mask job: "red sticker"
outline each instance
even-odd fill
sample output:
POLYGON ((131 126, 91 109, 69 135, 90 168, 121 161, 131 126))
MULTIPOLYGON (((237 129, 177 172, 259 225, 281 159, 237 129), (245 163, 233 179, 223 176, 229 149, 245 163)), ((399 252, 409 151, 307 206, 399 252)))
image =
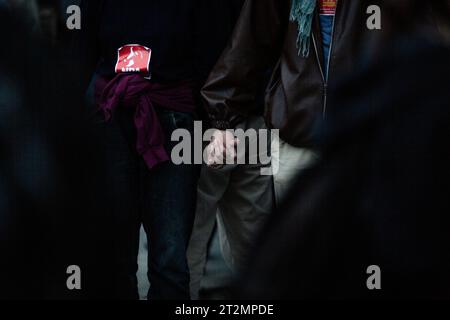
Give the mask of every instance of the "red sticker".
POLYGON ((319 0, 320 10, 320 14, 323 15, 335 15, 336 10, 336 6, 337 0, 319 0))
POLYGON ((115 69, 115 73, 140 73, 146 75, 150 74, 149 68, 152 50, 142 45, 126 45, 118 49, 118 57, 115 69))

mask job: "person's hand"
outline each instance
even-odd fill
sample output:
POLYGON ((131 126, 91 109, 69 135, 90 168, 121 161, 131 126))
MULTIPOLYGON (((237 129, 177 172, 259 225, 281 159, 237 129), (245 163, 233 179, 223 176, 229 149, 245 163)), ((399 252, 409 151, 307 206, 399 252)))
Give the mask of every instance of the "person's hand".
POLYGON ((207 164, 209 167, 216 168, 220 168, 227 163, 226 159, 233 160, 236 158, 236 147, 239 142, 234 136, 231 132, 227 131, 216 130, 211 138, 211 142, 207 147, 207 156, 208 154, 207 164))

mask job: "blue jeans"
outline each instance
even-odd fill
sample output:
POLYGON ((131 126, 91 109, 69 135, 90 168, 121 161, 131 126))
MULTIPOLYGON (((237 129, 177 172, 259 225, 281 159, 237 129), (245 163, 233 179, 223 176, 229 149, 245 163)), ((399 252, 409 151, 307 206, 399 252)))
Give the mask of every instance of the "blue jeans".
MULTIPOLYGON (((197 183, 199 175, 199 165, 175 165, 170 161, 159 165, 150 171, 136 150, 136 132, 133 121, 133 110, 119 107, 111 123, 105 123, 101 114, 96 114, 96 127, 101 139, 103 151, 107 160, 105 164, 107 171, 107 187, 106 192, 112 208, 108 215, 112 220, 113 238, 111 242, 114 254, 114 263, 112 272, 114 280, 114 297, 121 299, 138 299, 138 294, 136 273, 138 268, 137 262, 140 226, 143 225, 147 234, 149 251, 148 260, 148 275, 151 285, 147 299, 189 300, 189 272, 186 256, 186 252, 192 229, 195 212, 197 183)), ((165 146, 169 156, 174 144, 170 140, 172 132, 179 127, 193 132, 194 117, 190 114, 175 112, 162 108, 157 108, 158 116, 166 138, 165 146)))

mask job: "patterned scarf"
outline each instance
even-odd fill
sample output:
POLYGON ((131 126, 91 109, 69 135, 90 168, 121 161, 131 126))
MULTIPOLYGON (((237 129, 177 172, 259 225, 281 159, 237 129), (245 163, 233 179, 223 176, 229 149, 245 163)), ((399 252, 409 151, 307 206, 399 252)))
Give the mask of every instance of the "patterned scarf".
POLYGON ((298 54, 303 56, 305 58, 309 56, 310 46, 310 41, 312 26, 313 17, 316 6, 316 0, 292 0, 292 6, 290 16, 290 20, 297 23, 298 27, 298 35, 297 42, 298 54))

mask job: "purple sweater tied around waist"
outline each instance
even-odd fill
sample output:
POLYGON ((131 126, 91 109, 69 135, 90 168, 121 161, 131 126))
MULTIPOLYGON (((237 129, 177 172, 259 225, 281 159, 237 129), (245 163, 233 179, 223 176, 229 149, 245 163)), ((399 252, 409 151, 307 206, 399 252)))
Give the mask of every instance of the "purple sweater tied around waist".
POLYGON ((165 138, 154 106, 162 107, 179 112, 190 113, 194 113, 195 106, 191 82, 187 81, 174 84, 163 84, 153 83, 137 74, 120 74, 111 79, 103 77, 99 77, 95 85, 96 97, 99 108, 103 111, 106 121, 110 121, 116 109, 120 107, 135 109, 134 119, 137 135, 136 147, 138 154, 142 156, 150 170, 158 164, 169 160, 169 156, 164 147, 165 138))

